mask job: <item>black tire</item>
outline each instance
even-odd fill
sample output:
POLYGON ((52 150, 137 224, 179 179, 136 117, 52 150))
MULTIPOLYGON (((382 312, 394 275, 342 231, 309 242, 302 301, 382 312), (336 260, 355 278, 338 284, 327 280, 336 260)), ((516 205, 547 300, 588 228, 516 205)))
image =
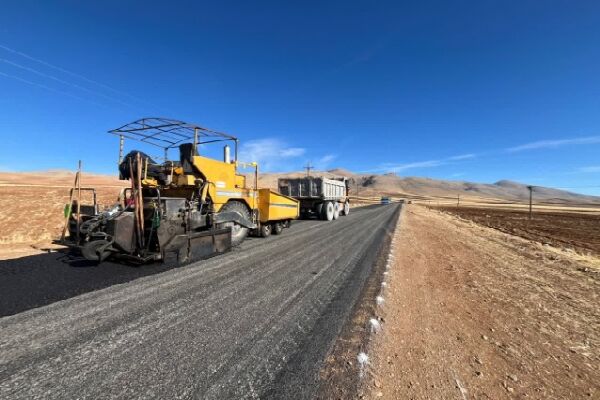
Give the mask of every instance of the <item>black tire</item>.
POLYGON ((291 220, 285 220, 287 221, 283 221, 282 224, 283 228, 289 228, 291 225, 291 220))
POLYGON ((324 203, 318 203, 320 204, 316 204, 313 209, 318 220, 319 219, 324 219, 323 216, 324 203))
POLYGON ((332 221, 335 209, 334 211, 334 206, 333 202, 327 201, 323 203, 321 217, 324 220, 328 221, 332 221))
MULTIPOLYGON (((249 232, 249 229, 238 224, 234 222, 227 222, 219 225, 223 228, 227 227, 231 227, 231 241, 232 247, 238 246, 247 236, 249 232)), ((245 204, 237 201, 230 201, 221 208, 220 212, 235 212, 239 213, 242 217, 248 220, 251 220, 250 212, 245 204)))
POLYGON ((346 201, 344 204, 342 212, 342 215, 347 216, 349 214, 350 210, 350 205, 349 201, 346 201))
POLYGON ((333 220, 337 220, 339 218, 340 214, 340 209, 339 204, 338 202, 334 202, 334 209, 333 220))
POLYGON ((281 223, 280 222, 276 222, 272 224, 272 232, 274 235, 278 235, 282 233, 283 229, 283 227, 281 223))
POLYGON ((262 224, 260 228, 260 237, 261 237, 265 238, 270 236, 272 232, 272 228, 270 224, 262 224))

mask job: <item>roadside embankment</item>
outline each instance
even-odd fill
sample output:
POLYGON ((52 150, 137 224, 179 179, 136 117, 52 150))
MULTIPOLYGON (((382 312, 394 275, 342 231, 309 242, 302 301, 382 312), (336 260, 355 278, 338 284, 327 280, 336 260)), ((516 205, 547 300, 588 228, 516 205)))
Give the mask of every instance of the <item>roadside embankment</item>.
POLYGON ((395 259, 389 269, 383 294, 385 302, 378 315, 383 321, 382 329, 373 336, 369 350, 369 370, 358 396, 374 399, 431 398, 459 399, 474 398, 593 398, 600 395, 600 347, 600 311, 598 304, 600 293, 600 261, 592 257, 585 259, 571 252, 518 237, 413 204, 404 211, 401 228, 396 231, 395 259))

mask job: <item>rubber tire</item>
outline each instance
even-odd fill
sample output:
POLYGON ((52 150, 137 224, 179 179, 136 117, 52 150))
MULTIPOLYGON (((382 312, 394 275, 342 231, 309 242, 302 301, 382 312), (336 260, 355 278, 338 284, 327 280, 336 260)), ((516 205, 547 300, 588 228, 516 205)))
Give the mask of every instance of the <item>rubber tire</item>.
POLYGON ((287 221, 283 221, 282 224, 283 228, 289 228, 291 225, 291 220, 285 220, 287 221))
POLYGON ((260 237, 261 237, 265 238, 270 236, 272 232, 272 228, 270 224, 262 224, 260 228, 260 237))
POLYGON ((343 216, 347 216, 349 214, 350 210, 350 204, 347 200, 344 204, 343 208, 342 213, 343 216))
POLYGON ((274 235, 278 235, 282 233, 283 229, 283 227, 281 223, 279 222, 277 222, 272 224, 272 232, 274 235))
POLYGON ((319 203, 314 206, 314 209, 313 209, 318 220, 319 219, 324 219, 323 215, 324 203, 319 203))
POLYGON ((326 221, 331 221, 333 220, 334 208, 333 202, 327 201, 323 203, 322 209, 321 218, 326 221))
MULTIPOLYGON (((249 232, 249 229, 233 222, 227 222, 219 225, 222 227, 231 227, 231 243, 232 247, 238 246, 247 236, 249 232)), ((223 206, 220 210, 220 212, 237 212, 249 221, 251 219, 250 212, 246 206, 246 205, 238 201, 230 201, 223 206)))
POLYGON ((340 203, 336 202, 334 204, 334 209, 333 220, 337 220, 339 218, 340 214, 340 209, 339 204, 340 203))

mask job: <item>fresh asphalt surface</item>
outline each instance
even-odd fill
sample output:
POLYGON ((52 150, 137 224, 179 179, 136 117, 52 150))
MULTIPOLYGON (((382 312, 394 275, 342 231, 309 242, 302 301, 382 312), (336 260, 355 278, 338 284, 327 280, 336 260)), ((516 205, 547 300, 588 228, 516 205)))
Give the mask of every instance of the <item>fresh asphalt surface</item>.
POLYGON ((346 320, 370 271, 384 237, 393 227, 398 205, 355 208, 348 216, 329 223, 318 221, 298 221, 280 235, 264 239, 249 239, 232 252, 177 269, 160 266, 129 267, 117 264, 104 264, 94 267, 76 262, 67 263, 63 255, 53 254, 0 263, 0 310, 5 317, 0 319, 0 398, 12 399, 129 398, 191 398, 214 399, 255 398, 312 398, 318 388, 318 373, 321 363, 346 320), (18 297, 24 301, 9 301, 9 297, 18 297))

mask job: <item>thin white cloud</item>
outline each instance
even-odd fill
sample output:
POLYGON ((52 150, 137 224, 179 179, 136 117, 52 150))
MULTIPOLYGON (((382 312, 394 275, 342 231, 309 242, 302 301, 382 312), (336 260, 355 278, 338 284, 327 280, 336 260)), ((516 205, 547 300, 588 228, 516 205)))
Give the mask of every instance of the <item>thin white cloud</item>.
POLYGON ((468 154, 463 154, 439 159, 429 160, 407 163, 387 163, 381 164, 379 168, 367 172, 391 172, 398 173, 413 169, 428 168, 433 168, 465 160, 476 158, 478 154, 470 153, 468 154))
POLYGON ((289 147, 286 143, 279 139, 273 138, 265 138, 267 139, 251 140, 243 143, 240 149, 239 156, 239 160, 245 162, 258 162, 260 170, 271 171, 277 169, 287 169, 289 160, 300 157, 305 154, 305 149, 297 147, 289 147))
POLYGON ((465 154, 449 157, 448 160, 456 160, 456 161, 460 160, 471 159, 476 157, 476 154, 472 153, 468 153, 470 154, 465 154))
POLYGON ((595 173, 600 172, 600 165, 598 166, 590 166, 582 167, 578 169, 579 172, 590 173, 595 173))
POLYGON ((583 137, 567 139, 549 140, 536 141, 513 147, 507 148, 506 151, 511 152, 517 152, 530 150, 545 149, 558 148, 563 146, 576 145, 595 144, 600 143, 600 136, 590 136, 586 137, 583 137))
POLYGON ((314 165, 317 170, 326 170, 330 165, 337 157, 337 155, 333 154, 328 154, 321 157, 316 161, 314 165))
POLYGON ((306 149, 302 148, 293 147, 291 148, 285 148, 280 151, 280 153, 281 157, 285 158, 292 157, 298 157, 304 154, 306 149))

